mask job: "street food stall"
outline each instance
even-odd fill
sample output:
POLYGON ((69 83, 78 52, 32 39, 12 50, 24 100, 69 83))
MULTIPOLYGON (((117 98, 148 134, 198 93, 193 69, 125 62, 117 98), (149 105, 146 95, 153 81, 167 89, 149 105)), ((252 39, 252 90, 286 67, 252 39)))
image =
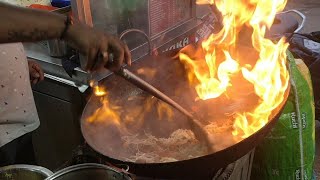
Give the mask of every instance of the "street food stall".
MULTIPOLYGON (((288 44, 283 36, 301 30, 304 24, 304 17, 300 12, 292 11, 303 18, 301 23, 289 13, 280 13, 287 3, 278 1, 263 8, 258 2, 254 8, 239 0, 235 6, 244 8, 234 9, 232 5, 225 2, 216 6, 206 0, 106 0, 102 1, 86 0, 74 0, 69 7, 53 10, 57 13, 72 14, 73 19, 105 32, 117 36, 127 44, 132 54, 132 66, 123 68, 117 72, 112 72, 106 69, 93 74, 88 73, 83 70, 85 58, 61 41, 57 40, 25 44, 27 57, 40 63, 45 72, 45 81, 33 87, 34 96, 42 126, 33 135, 36 158, 39 165, 48 169, 38 169, 42 174, 46 174, 49 180, 82 179, 90 177, 94 179, 232 179, 250 180, 254 160, 255 148, 269 138, 279 122, 289 116, 296 90, 296 80, 291 76, 299 74, 293 56, 287 52, 288 44)), ((22 169, 28 169, 27 165, 16 167, 22 169)), ((310 176, 302 173, 298 176, 310 176)))

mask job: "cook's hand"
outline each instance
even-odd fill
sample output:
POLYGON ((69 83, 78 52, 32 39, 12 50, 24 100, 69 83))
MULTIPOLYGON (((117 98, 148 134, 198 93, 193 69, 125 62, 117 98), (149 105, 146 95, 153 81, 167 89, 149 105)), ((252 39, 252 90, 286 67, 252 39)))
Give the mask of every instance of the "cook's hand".
POLYGON ((29 70, 30 80, 32 84, 36 84, 41 81, 44 80, 44 73, 42 69, 39 64, 33 61, 28 60, 30 61, 28 61, 29 70))
POLYGON ((131 65, 131 55, 129 50, 126 44, 121 41, 117 38, 102 32, 97 31, 87 26, 80 24, 75 24, 70 26, 70 28, 67 33, 66 39, 69 44, 73 47, 78 50, 82 53, 87 56, 86 70, 90 72, 91 71, 95 71, 102 68, 107 68, 111 70, 111 71, 115 71, 119 70, 123 63, 131 65), (114 58, 111 66, 108 65, 109 57, 110 54, 112 54, 114 58))

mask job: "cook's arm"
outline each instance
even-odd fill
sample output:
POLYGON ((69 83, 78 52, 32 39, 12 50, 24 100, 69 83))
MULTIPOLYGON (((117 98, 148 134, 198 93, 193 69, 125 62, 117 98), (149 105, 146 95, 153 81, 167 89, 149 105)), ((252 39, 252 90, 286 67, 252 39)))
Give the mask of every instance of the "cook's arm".
POLYGON ((64 32, 66 27, 67 17, 63 15, 53 13, 45 11, 17 7, 0 2, 0 43, 21 42, 30 42, 51 39, 63 37, 71 46, 77 49, 82 53, 88 57, 87 66, 87 70, 95 70, 99 68, 104 67, 108 64, 108 53, 112 53, 114 56, 114 62, 112 67, 107 67, 113 70, 119 69, 123 62, 129 64, 131 63, 131 56, 127 46, 117 38, 101 32, 99 32, 85 25, 79 24, 70 25, 65 34, 64 32))
POLYGON ((62 15, 43 11, 25 8, 21 8, 6 4, 7 3, 0 3, 0 43, 19 42, 24 42, 37 41, 47 39, 60 38, 65 26, 66 17, 62 15))

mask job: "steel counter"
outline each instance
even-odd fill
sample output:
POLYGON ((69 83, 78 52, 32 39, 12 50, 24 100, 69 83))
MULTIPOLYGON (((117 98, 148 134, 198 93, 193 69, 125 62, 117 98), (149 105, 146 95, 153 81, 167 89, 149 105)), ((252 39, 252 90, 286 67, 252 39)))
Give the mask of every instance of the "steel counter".
POLYGON ((87 87, 87 73, 79 69, 75 69, 75 75, 71 79, 63 68, 61 59, 50 57, 44 43, 36 43, 34 44, 25 44, 25 48, 28 58, 39 63, 45 72, 45 80, 37 85, 32 87, 35 100, 41 124, 39 128, 33 133, 33 142, 37 161, 39 165, 54 170, 58 168, 71 158, 73 150, 79 145, 83 143, 79 122, 79 118, 86 103, 85 101, 86 95, 79 91, 80 90, 84 91, 87 87))

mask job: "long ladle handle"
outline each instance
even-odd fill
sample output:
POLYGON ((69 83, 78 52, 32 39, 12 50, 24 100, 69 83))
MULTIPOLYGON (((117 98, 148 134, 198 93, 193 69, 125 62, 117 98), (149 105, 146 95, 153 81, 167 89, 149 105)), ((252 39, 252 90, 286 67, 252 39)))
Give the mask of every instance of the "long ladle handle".
POLYGON ((145 91, 163 101, 167 103, 178 110, 189 118, 194 119, 193 115, 186 110, 173 100, 163 93, 156 88, 151 85, 134 74, 128 70, 124 68, 122 68, 118 71, 114 73, 122 77, 134 85, 145 91))
MULTIPOLYGON (((163 93, 156 88, 151 85, 128 70, 122 67, 118 71, 114 72, 117 75, 123 78, 127 81, 139 88, 168 104, 170 105, 188 117, 189 122, 194 133, 194 134, 199 141, 204 141, 207 147, 208 151, 209 152, 213 152, 213 147, 212 147, 207 133, 204 129, 202 124, 190 113, 173 100, 163 93)), ((108 66, 112 65, 112 57, 109 57, 108 66)))

